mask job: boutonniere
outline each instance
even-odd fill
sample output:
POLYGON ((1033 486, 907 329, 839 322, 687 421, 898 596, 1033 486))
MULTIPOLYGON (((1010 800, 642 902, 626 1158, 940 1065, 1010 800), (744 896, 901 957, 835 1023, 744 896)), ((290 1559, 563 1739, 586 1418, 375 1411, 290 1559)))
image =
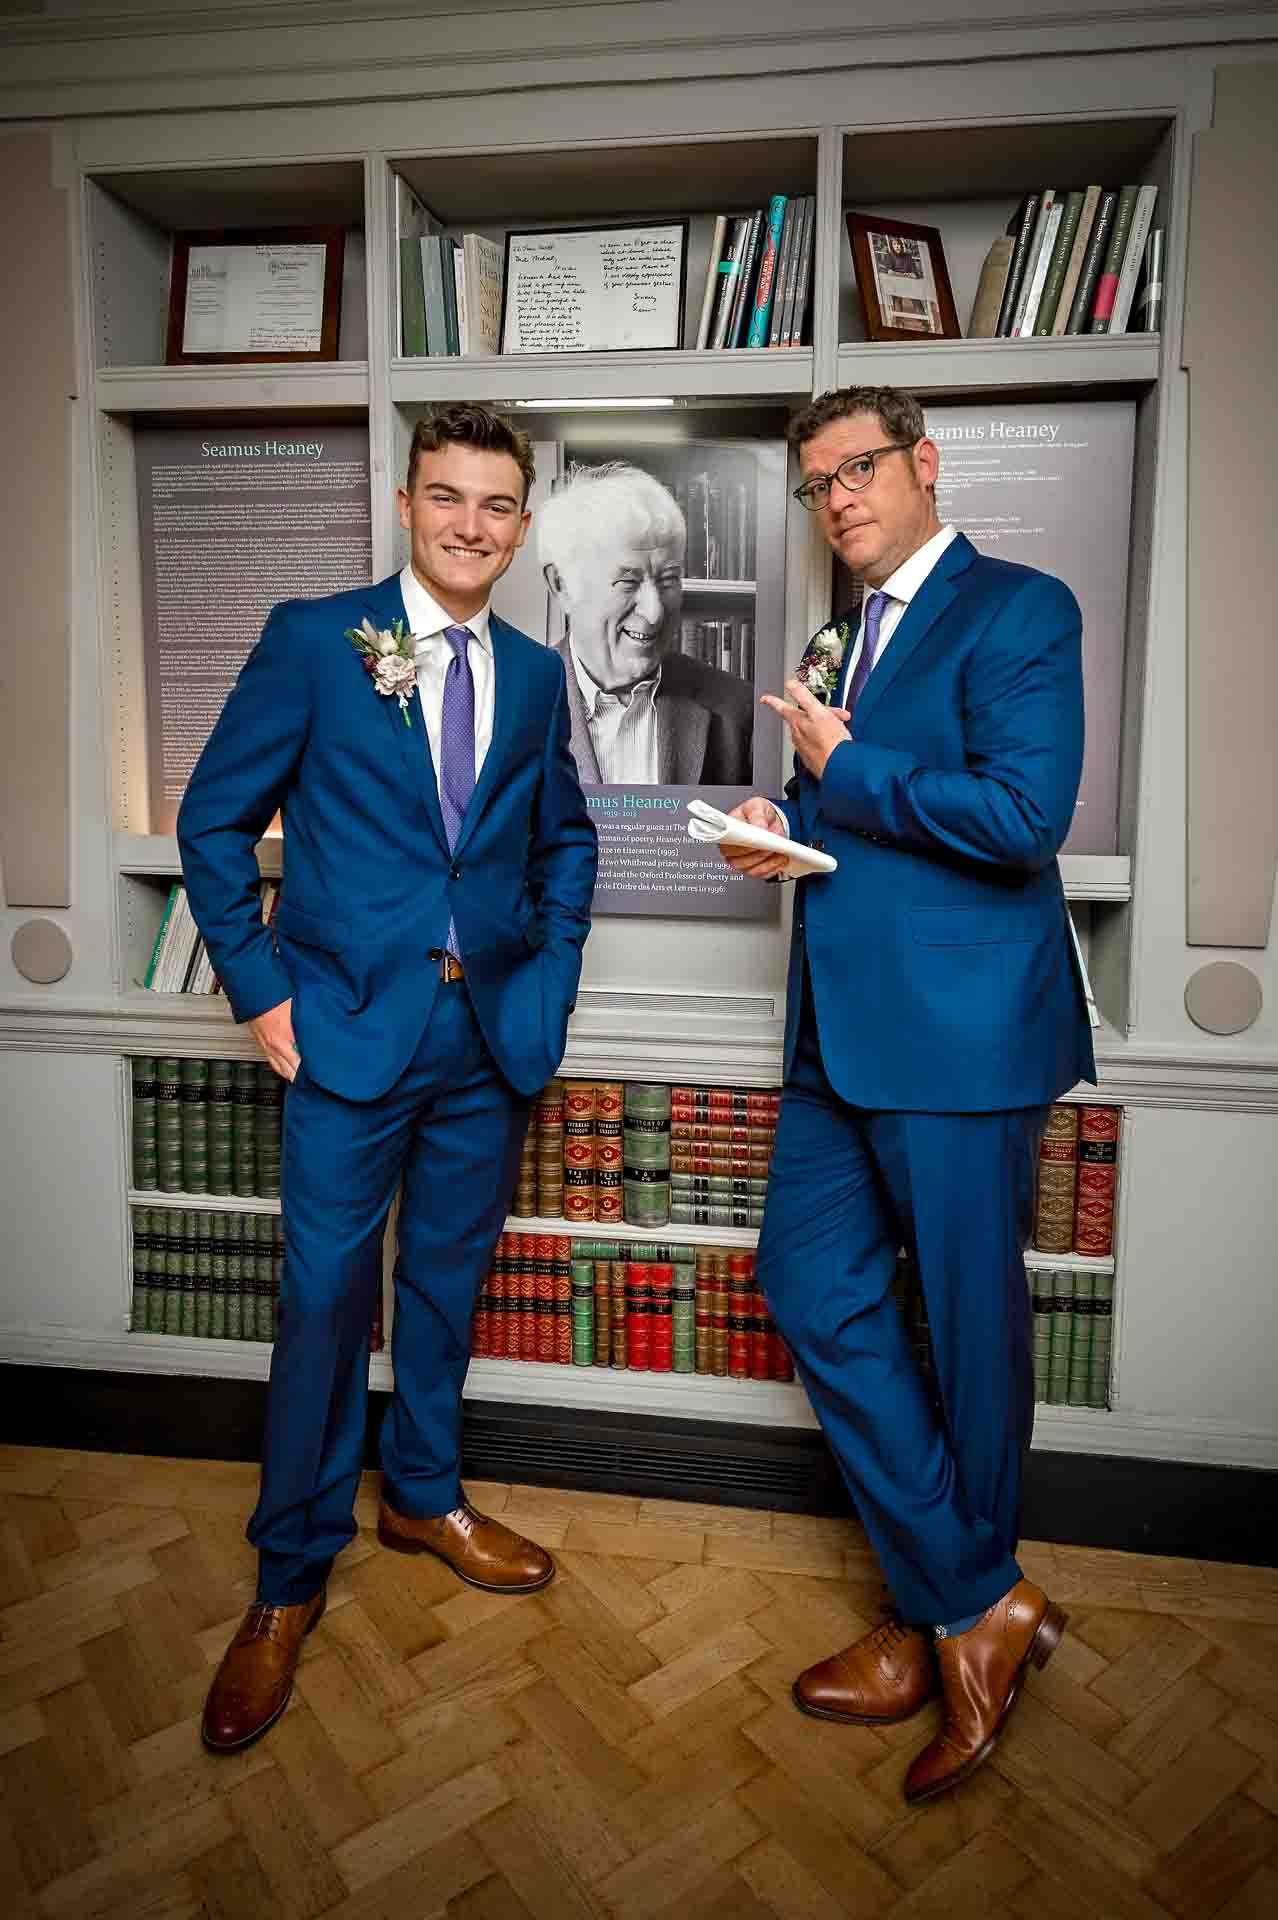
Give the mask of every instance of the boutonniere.
POLYGON ((846 621, 840 620, 824 627, 810 640, 798 666, 795 677, 818 700, 828 705, 834 697, 851 637, 846 621))
POLYGON ((411 727, 412 721, 409 705, 417 674, 413 636, 405 631, 403 621, 397 618, 389 629, 377 630, 366 617, 358 628, 347 629, 345 635, 360 653, 364 667, 373 679, 377 693, 397 698, 406 726, 411 727))

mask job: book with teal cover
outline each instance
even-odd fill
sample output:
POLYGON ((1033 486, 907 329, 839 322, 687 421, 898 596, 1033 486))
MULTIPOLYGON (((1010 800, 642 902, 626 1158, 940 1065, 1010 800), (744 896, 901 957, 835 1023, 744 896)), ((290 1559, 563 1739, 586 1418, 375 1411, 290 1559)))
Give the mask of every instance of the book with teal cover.
POLYGON ((767 211, 762 255, 749 326, 745 344, 750 347, 762 347, 768 344, 770 319, 777 286, 777 272, 787 200, 786 195, 772 195, 767 211))

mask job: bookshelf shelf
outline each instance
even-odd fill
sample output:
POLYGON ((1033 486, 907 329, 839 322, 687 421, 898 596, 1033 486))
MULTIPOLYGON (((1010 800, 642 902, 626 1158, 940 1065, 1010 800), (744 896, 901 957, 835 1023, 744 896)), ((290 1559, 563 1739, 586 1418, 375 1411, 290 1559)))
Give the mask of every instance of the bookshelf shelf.
POLYGON ((627 400, 670 397, 685 408, 712 408, 736 401, 796 402, 810 397, 813 383, 813 355, 810 348, 710 350, 673 350, 449 357, 392 360, 390 372, 391 399, 400 406, 467 398, 514 405, 533 399, 556 400, 569 411, 576 400, 607 398, 623 408, 627 400))
POLYGON ((280 364, 276 366, 124 366, 99 369, 95 379, 98 411, 115 415, 233 411, 239 412, 268 409, 274 417, 294 411, 313 416, 317 410, 367 411, 371 391, 367 361, 340 361, 328 364, 280 364))
POLYGON ((1060 866, 1066 899, 1101 902, 1125 902, 1132 897, 1130 857, 1125 855, 1064 855, 1060 857, 1060 866))
POLYGON ((128 1205, 189 1211, 260 1214, 280 1214, 281 1200, 249 1196, 227 1196, 129 1188, 128 1205))
MULTIPOLYGON (((114 836, 114 854, 117 871, 131 876, 176 879, 181 878, 181 862, 176 836, 146 835, 117 831, 114 836)), ((279 878, 282 870, 282 836, 268 836, 259 841, 255 849, 260 873, 265 877, 279 878)))
POLYGON ((1161 336, 1146 334, 1110 336, 1005 340, 975 339, 840 344, 837 357, 837 385, 901 384, 922 397, 972 393, 1005 395, 1030 390, 1039 395, 1066 390, 1150 386, 1158 379, 1161 336))

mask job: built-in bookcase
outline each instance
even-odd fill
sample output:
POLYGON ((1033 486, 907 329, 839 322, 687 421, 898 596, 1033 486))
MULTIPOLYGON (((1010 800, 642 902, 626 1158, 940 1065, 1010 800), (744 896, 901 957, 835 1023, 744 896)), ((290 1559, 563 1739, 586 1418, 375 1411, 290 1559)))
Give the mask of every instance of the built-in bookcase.
MULTIPOLYGON (((146 994, 140 986, 179 862, 174 840, 151 834, 147 808, 134 432, 137 422, 357 420, 369 426, 375 573, 387 572, 406 557, 392 503, 416 417, 425 407, 465 396, 511 408, 539 446, 644 443, 666 450, 707 437, 779 442, 790 409, 834 384, 902 384, 929 398, 1057 399, 1111 394, 1137 402, 1119 854, 1066 858, 1063 879, 1106 1023, 1099 1034, 1102 1086, 1073 1096, 1122 1101, 1106 1082, 1122 1069, 1132 934, 1141 707, 1150 627, 1150 558, 1164 414, 1163 345, 1156 335, 1017 341, 866 342, 843 217, 848 207, 890 214, 940 228, 961 322, 966 323, 985 251, 1026 192, 1048 185, 1156 180, 1167 209, 1171 278, 1180 231, 1182 140, 1173 114, 1050 113, 1014 121, 964 117, 959 83, 923 140, 917 124, 740 126, 739 119, 656 139, 640 128, 534 147, 513 138, 508 115, 432 152, 403 138, 403 118, 375 144, 322 157, 118 165, 86 172, 83 190, 101 651, 111 706, 112 872, 122 1125, 128 1129, 128 1052, 251 1059, 254 1045, 221 1001, 146 994), (403 358, 397 300, 400 215, 410 193, 455 236, 672 218, 689 220, 683 339, 694 341, 716 215, 751 210, 775 193, 816 195, 811 345, 791 349, 403 358), (163 365, 172 235, 195 228, 334 223, 347 227, 338 361, 329 364, 180 367, 163 365)), ((567 1074, 775 1086, 780 1079, 787 927, 743 928, 689 922, 601 922, 592 938, 563 1070, 567 1074)), ((482 1398, 800 1427, 812 1419, 799 1386, 632 1375, 487 1359, 474 1365, 469 1390, 482 1398)), ((791 662, 830 609, 830 560, 811 520, 790 503, 783 528, 784 579, 774 594, 791 662)), ((269 1351, 258 1344, 130 1335, 139 1370, 265 1375, 269 1351)), ((132 1205, 271 1212, 272 1202, 148 1193, 129 1182, 120 1197, 126 1247, 132 1205)), ((763 581, 688 581, 687 598, 754 604, 763 581)), ((676 1228, 647 1237, 751 1246, 756 1236, 743 1230, 676 1228)), ((1041 1408, 1039 1431, 1067 1437, 1082 1411, 1041 1408)), ((1118 1262, 1031 1255, 1034 1265, 1122 1269, 1118 1262)), ((281 843, 265 840, 257 850, 263 875, 280 875, 281 843)), ((567 1222, 511 1221, 512 1229, 567 1232, 567 1222)), ((390 1384, 389 1355, 373 1358, 373 1384, 390 1384)))

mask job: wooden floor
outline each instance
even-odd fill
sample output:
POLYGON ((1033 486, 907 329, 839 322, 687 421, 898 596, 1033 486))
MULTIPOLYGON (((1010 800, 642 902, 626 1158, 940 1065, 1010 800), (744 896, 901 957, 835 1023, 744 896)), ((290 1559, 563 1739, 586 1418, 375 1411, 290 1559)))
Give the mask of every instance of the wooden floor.
MULTIPOLYGON (((848 1522, 516 1487, 471 1485, 471 1497, 556 1550, 561 1574, 543 1594, 503 1602, 467 1589, 436 1561, 389 1555, 365 1529, 335 1570, 327 1618, 307 1643, 290 1711, 265 1740, 237 1759, 212 1759, 198 1744, 198 1715, 213 1666, 251 1593, 253 1558, 241 1535, 257 1477, 250 1467, 5 1448, 0 1462, 0 1915, 386 1920, 680 1916, 680 1920, 766 1920, 770 1916, 1105 1920, 1273 1920, 1278 1914, 1278 1572, 1040 1545, 1024 1549, 1025 1570, 1070 1609, 1069 1631, 1053 1662, 1030 1685, 996 1757, 962 1790, 911 1814, 899 1797, 904 1768, 935 1722, 931 1711, 887 1735, 804 1719, 788 1699, 795 1670, 846 1642, 877 1617, 880 1584, 864 1537, 848 1522)), ((366 1530, 375 1513, 376 1480, 367 1480, 358 1514, 366 1530)))

